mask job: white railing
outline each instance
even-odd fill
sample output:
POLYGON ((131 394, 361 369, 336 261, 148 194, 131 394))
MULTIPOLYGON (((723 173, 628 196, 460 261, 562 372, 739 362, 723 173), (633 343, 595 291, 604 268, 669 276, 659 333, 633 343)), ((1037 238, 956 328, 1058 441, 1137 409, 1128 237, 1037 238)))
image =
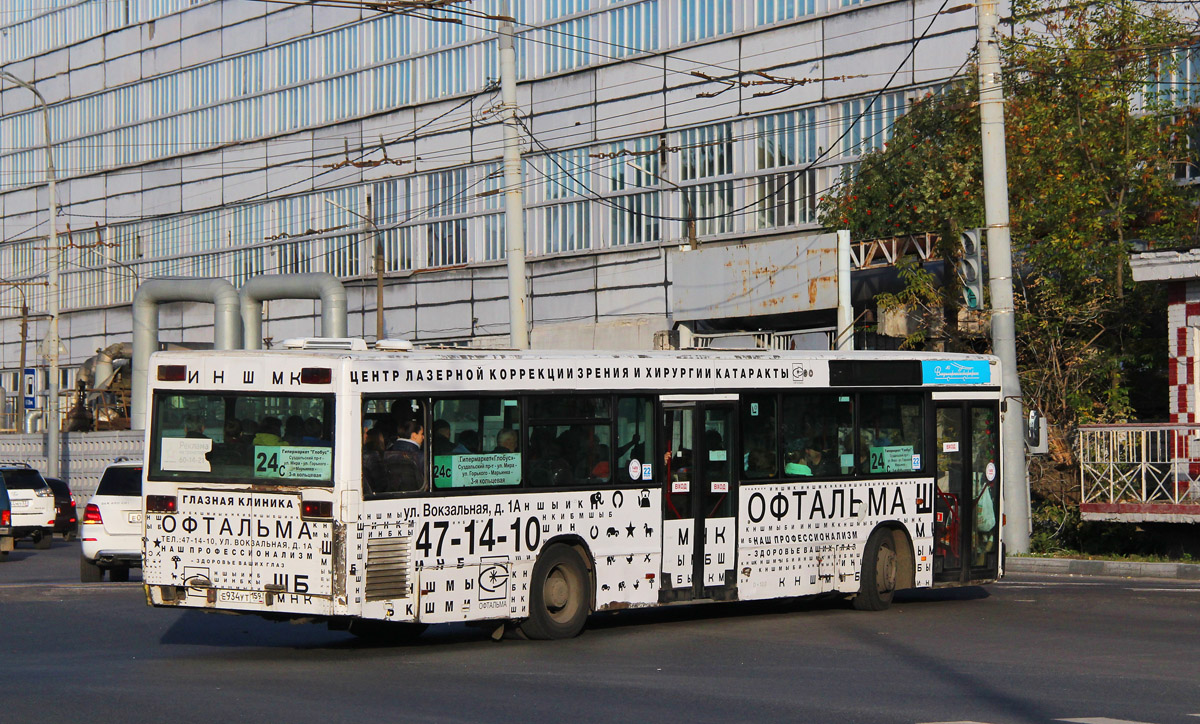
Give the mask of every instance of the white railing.
POLYGON ((1200 425, 1145 424, 1141 425, 1088 425, 1079 427, 1079 457, 1081 476, 1081 503, 1187 503, 1200 502, 1200 425))

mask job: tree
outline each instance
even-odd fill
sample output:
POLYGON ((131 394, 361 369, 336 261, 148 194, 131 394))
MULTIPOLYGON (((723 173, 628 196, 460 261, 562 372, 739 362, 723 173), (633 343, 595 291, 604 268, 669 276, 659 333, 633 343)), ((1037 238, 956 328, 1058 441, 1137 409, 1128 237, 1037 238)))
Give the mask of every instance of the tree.
MULTIPOLYGON (((1055 424, 1059 462, 1073 462, 1068 441, 1080 422, 1125 419, 1130 413, 1130 390, 1148 369, 1161 368, 1165 347, 1161 341, 1162 291, 1152 285, 1134 285, 1126 268, 1132 244, 1171 247, 1196 243, 1196 189, 1176 183, 1176 171, 1187 158, 1187 131, 1196 125, 1193 94, 1179 94, 1180 85, 1163 84, 1195 41, 1192 29, 1161 6, 1126 2, 1063 5, 1044 0, 1013 0, 1014 30, 1002 45, 1005 74, 1007 152, 1014 261, 1020 372, 1026 398, 1055 424)), ((921 99, 895 124, 889 145, 864 155, 857 167, 820 205, 823 225, 850 229, 859 239, 938 230, 940 258, 957 259, 959 230, 983 225, 979 126, 974 68, 944 91, 921 99)), ((881 305, 941 305, 947 322, 958 316, 959 293, 952 274, 942 285, 910 259, 901 268, 905 289, 881 299, 881 305)), ((945 345, 960 348, 970 341, 946 333, 945 345)))

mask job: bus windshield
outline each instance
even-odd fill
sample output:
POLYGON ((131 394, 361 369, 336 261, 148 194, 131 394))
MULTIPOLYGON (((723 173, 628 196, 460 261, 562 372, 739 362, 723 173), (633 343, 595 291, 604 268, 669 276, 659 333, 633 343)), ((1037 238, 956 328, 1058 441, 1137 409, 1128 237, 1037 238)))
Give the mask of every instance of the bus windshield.
POLYGON ((149 478, 159 480, 302 485, 331 485, 333 473, 334 399, 332 395, 279 395, 220 393, 183 393, 159 392, 154 397, 149 478))

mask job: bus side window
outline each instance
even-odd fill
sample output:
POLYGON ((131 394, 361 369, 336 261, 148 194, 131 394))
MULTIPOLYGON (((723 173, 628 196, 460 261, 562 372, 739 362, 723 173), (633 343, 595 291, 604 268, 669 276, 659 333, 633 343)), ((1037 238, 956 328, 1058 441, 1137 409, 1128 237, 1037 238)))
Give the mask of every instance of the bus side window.
POLYGON ((638 397, 636 398, 618 398, 615 435, 617 445, 615 449, 616 469, 615 479, 621 483, 641 482, 652 483, 659 467, 653 464, 652 455, 655 448, 654 441, 654 400, 650 397, 638 397))
POLYGON ((877 393, 863 393, 859 395, 861 409, 858 440, 859 474, 908 473, 920 471, 924 466, 921 454, 923 450, 923 435, 922 398, 920 393, 903 393, 881 392, 877 393))
POLYGON ((783 455, 783 478, 827 477, 852 474, 854 470, 852 439, 853 422, 851 398, 847 395, 800 393, 783 395, 781 413, 781 444, 783 455))
POLYGON ((518 431, 521 423, 520 400, 513 398, 481 397, 435 400, 430 411, 435 421, 427 449, 432 456, 433 489, 473 489, 493 487, 515 487, 521 484, 522 453, 518 431))
POLYGON ((776 399, 774 395, 747 395, 742 398, 741 438, 742 442, 742 465, 743 477, 747 479, 766 479, 778 477, 778 454, 776 438, 776 399))
POLYGON ((532 487, 560 487, 584 484, 607 483, 613 479, 613 466, 611 397, 596 395, 559 395, 529 397, 529 415, 528 437, 530 456, 529 481, 532 487))
POLYGON ((405 492, 425 490, 427 439, 425 425, 425 401, 412 398, 379 398, 364 400, 362 414, 363 423, 362 472, 364 497, 370 498, 405 492))

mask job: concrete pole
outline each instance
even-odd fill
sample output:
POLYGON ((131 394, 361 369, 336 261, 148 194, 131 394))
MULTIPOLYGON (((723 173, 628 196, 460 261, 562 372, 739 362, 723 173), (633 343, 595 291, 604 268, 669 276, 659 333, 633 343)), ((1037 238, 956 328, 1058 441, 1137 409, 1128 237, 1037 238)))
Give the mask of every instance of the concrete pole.
POLYGON ((43 95, 31 84, 6 71, 0 71, 0 77, 30 91, 41 105, 46 159, 49 224, 49 253, 52 257, 47 266, 47 306, 49 318, 48 332, 45 341, 49 373, 46 423, 48 435, 46 453, 48 460, 46 473, 50 477, 59 477, 61 456, 60 450, 61 428, 59 417, 59 268, 61 264, 61 255, 58 245, 56 223, 57 212, 56 191, 56 176, 52 153, 52 140, 48 105, 43 95))
POLYGON ((376 342, 385 338, 384 301, 384 249, 382 237, 373 219, 371 195, 367 195, 366 202, 366 221, 374 233, 374 261, 376 277, 376 342))
POLYGON ((837 271, 837 292, 838 296, 836 346, 838 350, 846 351, 854 349, 854 341, 853 328, 854 320, 850 280, 851 267, 850 250, 850 230, 838 230, 836 234, 837 244, 836 249, 837 271))
POLYGON ((514 29, 510 0, 502 0, 500 13, 504 18, 499 27, 499 58, 505 145, 504 150, 505 223, 510 319, 510 347, 520 350, 529 348, 526 310, 525 233, 523 214, 521 153, 518 120, 516 58, 514 44, 514 29))
POLYGON ((1007 552, 1022 553, 1029 551, 1030 525, 1029 483, 1026 469, 1022 395, 1017 367, 1010 230, 1005 141, 1004 101, 999 50, 996 34, 998 19, 995 0, 981 0, 978 6, 978 39, 983 178, 988 258, 992 312, 991 320, 994 352, 1000 358, 1002 370, 1002 435, 1003 510, 1005 515, 1004 540, 1007 552))

